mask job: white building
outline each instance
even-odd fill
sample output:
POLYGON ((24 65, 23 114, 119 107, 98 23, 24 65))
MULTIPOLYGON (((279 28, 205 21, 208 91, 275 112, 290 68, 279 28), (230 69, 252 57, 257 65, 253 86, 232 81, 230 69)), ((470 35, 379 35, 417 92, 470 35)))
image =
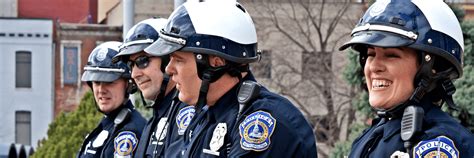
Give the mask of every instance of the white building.
POLYGON ((37 141, 45 137, 49 125, 52 121, 53 117, 54 76, 53 27, 53 21, 45 19, 29 19, 7 18, 0 18, 0 120, 2 120, 0 131, 0 143, 17 143, 37 147, 37 141))

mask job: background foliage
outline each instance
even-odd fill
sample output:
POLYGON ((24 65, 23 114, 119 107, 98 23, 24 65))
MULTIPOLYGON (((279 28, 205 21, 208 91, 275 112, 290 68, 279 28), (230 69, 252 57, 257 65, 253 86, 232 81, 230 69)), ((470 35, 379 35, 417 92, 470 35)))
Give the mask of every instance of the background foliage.
POLYGON ((87 92, 82 99, 76 111, 68 113, 61 113, 49 126, 47 133, 48 137, 42 140, 39 145, 36 152, 34 153, 33 158, 54 157, 75 157, 75 155, 79 150, 85 136, 95 128, 98 124, 103 115, 97 111, 93 95, 91 92, 87 92))

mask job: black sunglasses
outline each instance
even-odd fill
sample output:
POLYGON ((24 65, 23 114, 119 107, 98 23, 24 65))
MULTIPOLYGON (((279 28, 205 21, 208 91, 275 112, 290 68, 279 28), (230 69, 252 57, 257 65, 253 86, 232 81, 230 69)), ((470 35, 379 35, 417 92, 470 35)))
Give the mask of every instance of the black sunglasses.
POLYGON ((135 65, 140 69, 143 69, 147 67, 148 66, 150 61, 150 57, 148 56, 140 56, 136 58, 135 61, 130 60, 129 59, 128 64, 132 70, 135 65))

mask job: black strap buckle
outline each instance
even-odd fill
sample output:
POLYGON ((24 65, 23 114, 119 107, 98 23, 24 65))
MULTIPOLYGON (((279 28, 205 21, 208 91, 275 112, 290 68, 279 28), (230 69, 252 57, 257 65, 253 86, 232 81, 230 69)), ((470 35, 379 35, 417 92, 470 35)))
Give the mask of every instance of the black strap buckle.
POLYGON ((453 95, 455 93, 456 89, 454 85, 451 80, 445 80, 444 82, 443 80, 442 86, 447 95, 453 95))

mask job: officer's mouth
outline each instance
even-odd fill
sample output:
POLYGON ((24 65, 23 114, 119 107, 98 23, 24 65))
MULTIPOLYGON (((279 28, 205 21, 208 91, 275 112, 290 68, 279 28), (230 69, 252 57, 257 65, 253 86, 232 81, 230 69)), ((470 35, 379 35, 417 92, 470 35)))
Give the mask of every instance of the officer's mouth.
POLYGON ((136 84, 141 88, 145 88, 147 86, 145 85, 151 81, 149 80, 144 80, 146 81, 141 81, 136 84))
POLYGON ((109 102, 107 101, 111 100, 111 98, 105 97, 99 97, 99 102, 104 103, 109 102))
POLYGON ((382 90, 388 88, 393 82, 389 80, 383 79, 372 79, 372 90, 382 90))

